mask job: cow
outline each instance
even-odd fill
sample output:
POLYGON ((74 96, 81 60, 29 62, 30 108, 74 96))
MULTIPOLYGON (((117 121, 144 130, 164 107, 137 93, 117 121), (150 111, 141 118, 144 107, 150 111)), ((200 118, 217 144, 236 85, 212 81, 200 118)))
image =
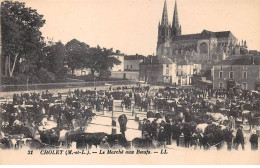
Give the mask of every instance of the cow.
POLYGON ((221 120, 222 121, 228 120, 228 117, 220 113, 211 113, 207 112, 206 115, 207 115, 213 119, 215 121, 221 120))

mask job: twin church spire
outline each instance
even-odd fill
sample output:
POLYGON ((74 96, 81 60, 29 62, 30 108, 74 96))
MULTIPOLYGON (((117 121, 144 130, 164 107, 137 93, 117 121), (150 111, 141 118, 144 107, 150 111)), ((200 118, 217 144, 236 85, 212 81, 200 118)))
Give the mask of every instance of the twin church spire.
POLYGON ((166 0, 165 0, 164 5, 162 16, 161 25, 168 25, 168 15, 167 8, 167 4, 166 0))
POLYGON ((181 35, 181 26, 179 24, 178 14, 177 7, 177 3, 175 0, 175 5, 173 17, 172 25, 169 24, 168 19, 167 4, 166 0, 165 0, 163 10, 161 23, 159 23, 158 34, 158 43, 161 43, 166 41, 166 39, 169 39, 175 36, 181 35))

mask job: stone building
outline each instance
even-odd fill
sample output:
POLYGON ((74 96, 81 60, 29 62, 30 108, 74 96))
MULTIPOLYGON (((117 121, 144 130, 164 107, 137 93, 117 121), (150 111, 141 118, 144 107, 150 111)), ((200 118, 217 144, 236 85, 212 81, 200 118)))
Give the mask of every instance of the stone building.
POLYGON ((175 2, 174 14, 173 15, 172 26, 168 21, 167 4, 165 0, 161 22, 159 22, 158 29, 157 54, 159 56, 161 55, 168 56, 177 62, 181 59, 185 57, 190 60, 208 60, 212 61, 213 60, 217 61, 226 59, 230 55, 240 52, 240 48, 247 48, 246 40, 238 44, 237 38, 229 31, 214 32, 206 30, 204 30, 200 33, 194 34, 190 34, 182 35, 182 28, 179 22, 177 6, 177 3, 175 2))
POLYGON ((145 58, 144 59, 142 63, 140 63, 139 78, 139 80, 144 81, 148 83, 159 84, 173 84, 177 83, 176 72, 176 64, 169 58, 165 56, 149 56, 145 58))
POLYGON ((139 71, 139 64, 143 61, 144 57, 145 56, 141 55, 135 54, 137 55, 128 55, 124 57, 124 70, 127 71, 139 71))
POLYGON ((183 60, 177 64, 177 84, 181 86, 187 85, 191 85, 192 83, 192 79, 194 74, 200 74, 201 68, 201 64, 190 62, 187 60, 183 60))
POLYGON ((240 88, 244 90, 260 90, 260 57, 253 56, 247 55, 248 56, 241 57, 237 59, 228 60, 224 60, 214 65, 212 70, 213 80, 213 89, 228 89, 236 87, 240 88))

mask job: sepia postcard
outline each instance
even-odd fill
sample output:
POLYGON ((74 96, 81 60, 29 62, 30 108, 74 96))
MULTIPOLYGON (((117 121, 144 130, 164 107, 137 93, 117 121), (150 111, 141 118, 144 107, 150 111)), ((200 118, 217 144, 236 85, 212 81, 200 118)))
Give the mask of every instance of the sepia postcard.
POLYGON ((260 160, 260 33, 260 0, 1 0, 0 32, 0 165, 260 165, 260 160))

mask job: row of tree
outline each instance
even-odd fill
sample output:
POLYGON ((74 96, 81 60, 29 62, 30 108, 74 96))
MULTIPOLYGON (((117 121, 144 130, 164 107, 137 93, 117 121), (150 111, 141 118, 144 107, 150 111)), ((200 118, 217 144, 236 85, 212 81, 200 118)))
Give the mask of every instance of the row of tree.
POLYGON ((109 74, 109 69, 113 67, 113 64, 119 64, 121 61, 109 56, 113 54, 113 50, 99 47, 91 47, 85 43, 74 39, 70 41, 65 45, 60 42, 54 42, 50 41, 46 42, 46 40, 42 35, 40 29, 44 26, 45 22, 42 15, 41 15, 34 9, 25 6, 26 3, 10 1, 3 1, 1 5, 2 57, 1 69, 5 84, 16 83, 24 83, 29 79, 30 83, 43 82, 60 82, 66 79, 68 68, 74 73, 75 68, 76 69, 90 68, 91 73, 94 77, 95 72, 99 72, 100 76, 106 77, 108 76, 103 74, 109 74))

